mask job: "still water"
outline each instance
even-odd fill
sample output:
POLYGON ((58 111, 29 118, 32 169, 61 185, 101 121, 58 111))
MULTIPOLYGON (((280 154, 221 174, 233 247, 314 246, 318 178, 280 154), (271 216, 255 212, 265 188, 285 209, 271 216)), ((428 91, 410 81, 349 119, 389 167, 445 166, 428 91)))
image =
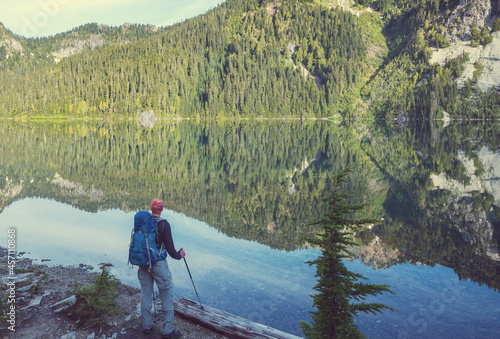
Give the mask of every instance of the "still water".
MULTIPOLYGON (((378 315, 360 314, 355 322, 369 338, 494 338, 500 336, 500 268, 497 247, 499 237, 496 207, 499 203, 497 186, 498 126, 415 126, 403 128, 371 125, 345 126, 324 122, 281 122, 157 123, 154 128, 143 128, 127 122, 57 122, 56 123, 6 123, 0 127, 3 138, 0 149, 0 243, 6 244, 6 228, 17 227, 19 249, 32 259, 51 259, 50 264, 75 265, 83 263, 97 267, 100 262, 113 263, 112 272, 125 283, 138 287, 137 272, 127 265, 127 253, 134 212, 146 208, 153 197, 162 197, 167 208, 162 215, 172 223, 176 248, 183 247, 202 303, 301 336, 298 320, 308 320, 311 308, 315 269, 304 263, 317 257, 321 251, 308 247, 304 238, 315 231, 309 224, 324 212, 320 201, 328 192, 331 174, 350 164, 364 163, 345 188, 354 195, 353 202, 368 201, 367 213, 381 222, 355 234, 359 246, 353 250, 355 260, 345 262, 348 269, 363 274, 372 283, 389 284, 396 295, 386 294, 367 300, 384 303, 399 310, 378 315)), ((197 300, 183 261, 168 260, 175 282, 175 296, 197 300)))

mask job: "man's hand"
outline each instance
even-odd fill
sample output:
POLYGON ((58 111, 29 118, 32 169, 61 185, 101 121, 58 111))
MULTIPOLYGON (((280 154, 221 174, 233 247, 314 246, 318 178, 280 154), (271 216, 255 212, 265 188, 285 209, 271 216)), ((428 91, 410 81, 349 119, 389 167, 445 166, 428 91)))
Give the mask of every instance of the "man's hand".
POLYGON ((181 256, 181 258, 184 258, 185 257, 185 253, 184 249, 181 249, 179 252, 179 253, 181 256))

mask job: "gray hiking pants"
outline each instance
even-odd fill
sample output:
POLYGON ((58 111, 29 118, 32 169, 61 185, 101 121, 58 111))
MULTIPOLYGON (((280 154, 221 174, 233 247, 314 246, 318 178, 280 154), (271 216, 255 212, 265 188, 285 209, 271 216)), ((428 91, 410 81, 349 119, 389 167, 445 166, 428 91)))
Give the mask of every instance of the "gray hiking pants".
POLYGON ((138 268, 138 276, 141 286, 141 316, 143 329, 151 329, 153 325, 152 307, 153 295, 154 291, 153 287, 155 282, 157 284, 163 312, 164 321, 162 325, 162 334, 170 334, 174 329, 173 323, 174 319, 173 289, 172 276, 166 260, 161 260, 154 264, 149 273, 147 268, 138 268))

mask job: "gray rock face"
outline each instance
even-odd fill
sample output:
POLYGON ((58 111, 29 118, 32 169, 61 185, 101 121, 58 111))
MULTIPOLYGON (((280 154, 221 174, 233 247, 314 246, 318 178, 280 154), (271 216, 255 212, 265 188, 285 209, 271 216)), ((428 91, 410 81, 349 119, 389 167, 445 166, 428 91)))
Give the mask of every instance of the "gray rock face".
POLYGON ((451 13, 445 21, 444 24, 445 29, 444 36, 451 42, 455 42, 460 40, 465 41, 469 41, 471 38, 471 33, 473 25, 476 24, 478 28, 487 25, 491 25, 494 18, 496 18, 495 14, 496 10, 492 6, 491 0, 461 0, 458 7, 451 13))
POLYGON ((63 41, 60 45, 60 49, 52 53, 57 64, 61 59, 81 52, 88 48, 93 50, 104 45, 104 38, 100 35, 92 35, 86 39, 70 39, 63 41))
POLYGON ((473 205, 473 201, 471 197, 463 197, 459 198, 455 197, 450 204, 447 212, 447 216, 453 226, 459 231, 462 238, 466 243, 472 246, 478 246, 480 250, 485 251, 491 246, 493 239, 493 228, 484 210, 475 211, 473 205))

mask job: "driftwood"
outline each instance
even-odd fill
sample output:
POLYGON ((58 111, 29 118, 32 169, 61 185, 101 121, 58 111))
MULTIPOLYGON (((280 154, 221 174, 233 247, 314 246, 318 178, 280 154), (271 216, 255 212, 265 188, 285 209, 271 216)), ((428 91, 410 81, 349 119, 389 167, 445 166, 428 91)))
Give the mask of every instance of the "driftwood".
POLYGON ((254 322, 211 307, 203 304, 203 310, 198 302, 183 298, 174 300, 175 312, 183 317, 188 319, 194 322, 221 333, 230 338, 243 338, 247 339, 256 338, 281 339, 299 339, 300 337, 280 331, 276 329, 254 322))

